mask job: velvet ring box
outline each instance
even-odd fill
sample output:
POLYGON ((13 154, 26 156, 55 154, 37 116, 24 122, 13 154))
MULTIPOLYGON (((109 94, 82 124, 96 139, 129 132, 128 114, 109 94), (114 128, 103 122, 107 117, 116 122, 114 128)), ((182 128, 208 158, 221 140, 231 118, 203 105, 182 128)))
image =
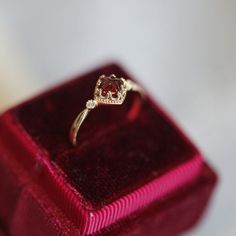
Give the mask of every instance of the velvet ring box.
POLYGON ((91 98, 97 78, 101 74, 113 74, 132 79, 130 75, 119 66, 114 64, 109 64, 46 92, 4 113, 0 119, 0 219, 6 231, 13 235, 155 235, 165 236, 180 233, 196 223, 206 206, 216 181, 216 175, 205 163, 200 153, 176 125, 149 96, 144 100, 138 116, 134 121, 130 122, 125 119, 127 112, 136 95, 130 93, 122 106, 106 106, 97 108, 87 119, 79 133, 78 144, 75 148, 69 142, 68 134, 71 124, 76 116, 84 107, 87 100, 91 98))

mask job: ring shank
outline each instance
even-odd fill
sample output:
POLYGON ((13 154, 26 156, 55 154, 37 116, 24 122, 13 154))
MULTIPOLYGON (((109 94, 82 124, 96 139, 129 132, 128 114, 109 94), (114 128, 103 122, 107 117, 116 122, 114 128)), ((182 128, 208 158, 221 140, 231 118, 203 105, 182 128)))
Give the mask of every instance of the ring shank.
POLYGON ((71 128, 70 133, 70 139, 71 143, 75 146, 77 143, 77 138, 78 132, 83 122, 86 118, 90 111, 88 108, 85 108, 82 112, 81 111, 75 120, 71 128))

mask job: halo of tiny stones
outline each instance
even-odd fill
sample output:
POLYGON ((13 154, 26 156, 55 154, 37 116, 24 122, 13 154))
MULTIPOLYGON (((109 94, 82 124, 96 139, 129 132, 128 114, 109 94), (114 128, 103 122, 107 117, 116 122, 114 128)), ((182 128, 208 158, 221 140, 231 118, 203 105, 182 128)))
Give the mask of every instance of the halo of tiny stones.
POLYGON ((94 100, 88 100, 86 104, 86 107, 89 109, 93 109, 97 106, 97 102, 94 100))

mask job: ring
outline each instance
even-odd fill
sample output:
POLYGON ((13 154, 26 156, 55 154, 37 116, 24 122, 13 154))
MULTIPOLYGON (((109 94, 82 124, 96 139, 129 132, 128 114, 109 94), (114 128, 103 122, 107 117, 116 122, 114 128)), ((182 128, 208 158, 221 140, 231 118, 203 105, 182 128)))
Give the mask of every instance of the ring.
MULTIPOLYGON (((76 118, 70 130, 70 140, 73 146, 77 146, 77 140, 78 132, 82 124, 86 118, 90 111, 101 105, 122 105, 125 100, 128 91, 134 91, 139 93, 143 98, 144 93, 143 89, 136 83, 128 79, 120 78, 113 74, 109 76, 101 75, 98 79, 95 88, 94 95, 94 99, 91 99, 86 102, 86 106, 84 110, 82 110, 76 118)), ((129 114, 132 116, 132 120, 137 114, 140 106, 140 102, 133 105, 129 114)))

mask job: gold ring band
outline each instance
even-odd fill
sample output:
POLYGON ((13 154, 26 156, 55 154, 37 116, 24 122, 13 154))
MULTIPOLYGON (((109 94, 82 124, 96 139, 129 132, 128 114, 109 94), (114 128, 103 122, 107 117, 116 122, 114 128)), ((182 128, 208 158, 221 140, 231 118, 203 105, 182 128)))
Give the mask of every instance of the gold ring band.
POLYGON ((144 92, 142 88, 136 83, 130 80, 127 80, 123 78, 118 78, 113 74, 109 76, 101 75, 98 79, 95 88, 94 95, 94 99, 91 99, 87 101, 85 109, 80 112, 73 123, 73 124, 70 130, 70 140, 73 145, 76 146, 77 142, 77 138, 78 132, 82 124, 86 118, 90 111, 94 109, 100 105, 122 105, 126 97, 128 91, 134 91, 139 93, 143 97, 144 92))

